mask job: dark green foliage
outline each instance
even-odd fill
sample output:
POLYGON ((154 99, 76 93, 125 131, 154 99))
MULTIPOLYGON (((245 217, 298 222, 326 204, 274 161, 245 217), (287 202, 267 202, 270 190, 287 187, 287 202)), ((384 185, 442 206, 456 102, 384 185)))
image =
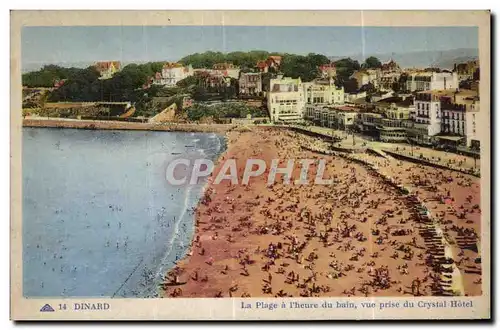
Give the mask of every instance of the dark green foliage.
POLYGON ((480 70, 478 67, 473 74, 473 80, 479 80, 480 78, 480 70))
POLYGON ((162 63, 156 62, 141 64, 130 64, 124 67, 121 71, 116 73, 112 78, 104 80, 99 80, 99 74, 94 67, 89 67, 85 69, 77 69, 73 73, 62 86, 50 94, 48 101, 52 102, 71 101, 129 101, 135 104, 138 114, 143 114, 154 96, 163 89, 158 86, 152 86, 146 90, 142 89, 143 84, 147 82, 148 78, 153 76, 155 72, 161 71, 162 63))
POLYGON ((408 74, 403 72, 399 78, 397 83, 393 84, 393 89, 395 92, 406 91, 406 83, 408 79, 408 74))
POLYGON ((355 78, 350 78, 344 81, 340 81, 340 85, 344 87, 344 91, 347 93, 354 93, 358 92, 358 88, 357 81, 355 78))
POLYGON ((37 71, 29 72, 22 75, 22 85, 28 87, 54 87, 54 83, 59 80, 64 79, 68 79, 73 78, 79 74, 83 70, 76 68, 65 68, 55 65, 46 65, 41 69, 37 71))
POLYGON ((308 82, 318 77, 319 73, 318 67, 322 65, 330 63, 330 61, 325 55, 311 53, 306 56, 295 55, 291 54, 285 54, 283 57, 281 67, 280 69, 284 76, 295 78, 299 78, 300 77, 303 82, 308 82))
POLYGON ((369 56, 371 57, 366 58, 365 62, 363 63, 362 67, 366 69, 375 68, 379 68, 383 65, 382 64, 379 59, 373 56, 369 56))
POLYGON ((214 64, 228 62, 240 67, 244 71, 252 71, 258 61, 267 59, 271 55, 280 55, 279 53, 257 50, 253 51, 245 52, 238 51, 236 52, 226 53, 209 51, 202 53, 197 53, 189 55, 181 59, 179 62, 185 65, 191 64, 194 68, 212 68, 214 64))
POLYGON ((336 66, 337 76, 338 79, 343 82, 347 81, 354 72, 360 69, 360 65, 359 62, 350 58, 345 58, 334 62, 335 66, 336 66))
POLYGON ((224 118, 246 118, 249 113, 253 117, 260 117, 267 116, 267 113, 263 110, 259 108, 249 106, 243 103, 219 103, 215 105, 200 104, 196 104, 191 107, 187 109, 187 115, 190 121, 197 121, 204 117, 211 117, 219 119, 224 118))
POLYGON ((364 92, 366 91, 368 93, 373 93, 377 90, 371 82, 369 83, 364 85, 360 88, 359 92, 364 92))

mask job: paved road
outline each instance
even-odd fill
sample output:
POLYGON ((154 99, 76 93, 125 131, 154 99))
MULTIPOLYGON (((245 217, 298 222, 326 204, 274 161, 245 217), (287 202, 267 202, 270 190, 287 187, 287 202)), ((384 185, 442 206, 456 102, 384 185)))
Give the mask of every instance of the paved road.
POLYGON ((431 160, 442 163, 444 165, 449 164, 458 165, 460 161, 460 167, 467 169, 472 169, 480 167, 480 161, 471 157, 459 155, 455 153, 447 152, 419 146, 412 146, 407 143, 390 143, 378 141, 373 141, 359 134, 354 134, 354 140, 355 144, 353 147, 353 138, 351 134, 343 130, 337 130, 329 128, 314 126, 302 127, 304 126, 297 126, 298 128, 329 136, 335 136, 343 139, 339 142, 339 147, 357 149, 366 147, 379 150, 388 150, 411 156, 413 148, 413 156, 418 157, 422 156, 431 160))

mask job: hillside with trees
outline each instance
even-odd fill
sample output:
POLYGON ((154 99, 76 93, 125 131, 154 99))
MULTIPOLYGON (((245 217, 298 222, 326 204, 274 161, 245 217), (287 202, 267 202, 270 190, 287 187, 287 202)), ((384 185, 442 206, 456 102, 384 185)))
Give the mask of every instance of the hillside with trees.
MULTIPOLYGON (((23 87, 54 87, 56 82, 63 80, 65 82, 47 95, 47 102, 90 102, 99 101, 118 102, 127 101, 135 105, 136 115, 151 116, 174 102, 181 106, 183 97, 188 96, 199 102, 210 101, 221 101, 236 98, 238 89, 238 80, 233 78, 229 86, 219 85, 212 88, 203 83, 202 78, 193 76, 179 82, 178 87, 170 88, 154 85, 144 88, 144 84, 157 72, 161 72, 163 62, 150 62, 142 64, 129 64, 124 67, 111 78, 103 80, 99 79, 99 74, 93 66, 85 68, 65 68, 54 65, 48 65, 37 71, 26 73, 22 76, 23 87)), ((319 73, 318 67, 331 62, 325 55, 312 53, 306 55, 286 54, 256 50, 256 51, 223 53, 211 51, 189 55, 178 61, 186 65, 191 65, 195 68, 211 68, 215 63, 229 62, 240 67, 244 71, 252 71, 256 70, 255 66, 258 61, 267 59, 270 55, 278 55, 282 56, 280 71, 285 77, 300 78, 305 83, 318 77, 319 73)), ((354 60, 348 58, 335 61, 337 69, 336 84, 348 87, 355 83, 349 78, 355 70, 360 69, 360 64, 354 60)), ((366 65, 378 65, 376 61, 370 58, 366 60, 366 65)), ((193 109, 194 113, 190 117, 197 118, 200 112, 193 109)), ((237 111, 233 109, 229 113, 236 116, 237 111)))
POLYGON ((244 71, 253 69, 258 61, 267 59, 270 55, 283 55, 276 52, 270 52, 259 50, 254 50, 252 51, 244 52, 240 51, 227 53, 209 51, 202 53, 197 53, 186 56, 179 60, 178 62, 186 65, 191 65, 195 68, 212 68, 214 64, 227 62, 238 66, 244 71))
POLYGON ((306 56, 297 55, 289 54, 285 54, 283 57, 280 69, 284 76, 295 78, 300 78, 304 82, 308 82, 318 77, 319 73, 318 67, 322 65, 330 63, 330 61, 325 55, 311 53, 306 56))
POLYGON ((225 54, 221 52, 208 51, 203 53, 196 53, 182 58, 179 62, 185 65, 191 65, 195 68, 211 68, 214 64, 227 62, 239 66, 242 71, 254 71, 257 61, 265 60, 270 56, 277 55, 282 57, 281 67, 280 70, 283 75, 289 77, 296 78, 300 77, 302 81, 310 81, 317 77, 318 73, 318 66, 330 63, 330 61, 325 55, 311 53, 305 56, 285 53, 271 52, 255 50, 247 52, 233 52, 225 54))
MULTIPOLYGON (((48 102, 76 102, 109 101, 116 102, 125 101, 129 101, 135 104, 139 112, 143 110, 161 88, 154 86, 146 91, 142 89, 142 85, 146 82, 148 78, 161 69, 162 63, 154 62, 142 64, 130 64, 126 66, 119 72, 114 75, 111 79, 99 80, 99 74, 93 66, 83 69, 75 69, 72 75, 67 77, 65 83, 49 95, 48 102)), ((62 74, 56 77, 61 78, 62 74)))
POLYGON ((22 85, 29 88, 36 87, 44 87, 48 88, 53 87, 56 82, 63 79, 68 79, 75 78, 81 73, 82 69, 76 68, 66 68, 55 65, 46 65, 41 69, 37 71, 29 72, 22 75, 22 85))

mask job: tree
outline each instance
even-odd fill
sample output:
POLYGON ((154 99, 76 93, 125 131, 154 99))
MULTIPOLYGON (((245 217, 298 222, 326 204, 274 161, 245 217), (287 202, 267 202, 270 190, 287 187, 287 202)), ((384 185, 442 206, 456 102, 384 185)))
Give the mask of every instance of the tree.
POLYGON ((479 80, 480 78, 480 69, 478 68, 474 71, 473 76, 473 80, 479 80))
POLYGON ((395 89, 393 90, 397 92, 402 91, 406 91, 406 83, 408 79, 408 75, 407 73, 403 73, 399 78, 397 84, 398 86, 398 90, 395 89))
POLYGON ((342 80, 340 81, 345 81, 349 80, 351 75, 356 71, 360 69, 360 65, 359 62, 350 58, 345 58, 334 62, 334 64, 337 70, 337 77, 342 80))
POLYGON ((356 93, 358 90, 358 83, 356 79, 355 78, 351 78, 343 82, 344 92, 347 93, 356 93))
POLYGON ((372 83, 371 82, 362 86, 361 87, 359 91, 362 92, 372 93, 376 91, 376 89, 372 83))
POLYGON ((54 87, 54 83, 59 80, 64 79, 72 78, 79 74, 83 69, 75 68, 66 68, 55 65, 47 65, 37 71, 30 72, 22 74, 22 82, 23 86, 30 87, 54 87))
POLYGON ((253 71, 257 62, 266 59, 272 55, 282 55, 276 52, 272 53, 261 50, 254 50, 247 52, 237 51, 235 52, 225 53, 209 51, 202 53, 197 53, 186 56, 179 60, 179 62, 185 65, 191 65, 195 68, 211 68, 214 64, 219 63, 228 62, 240 67, 243 71, 253 71))
POLYGON ((319 54, 310 53, 306 56, 295 55, 291 54, 284 54, 281 65, 281 72, 286 76, 294 78, 301 78, 302 81, 307 82, 313 80, 319 76, 319 71, 318 67, 322 65, 326 64, 330 62, 326 56, 319 54))
POLYGON ((400 83, 396 81, 397 82, 393 82, 391 86, 392 90, 396 93, 400 92, 401 91, 401 87, 400 83))
POLYGON ((178 62, 187 65, 191 65, 195 68, 211 68, 214 64, 224 62, 226 61, 225 55, 221 52, 208 51, 203 53, 197 53, 186 56, 178 62))
POLYGON ((379 59, 373 56, 371 56, 367 58, 363 64, 363 68, 368 69, 376 68, 380 68, 382 65, 382 64, 379 60, 379 59))

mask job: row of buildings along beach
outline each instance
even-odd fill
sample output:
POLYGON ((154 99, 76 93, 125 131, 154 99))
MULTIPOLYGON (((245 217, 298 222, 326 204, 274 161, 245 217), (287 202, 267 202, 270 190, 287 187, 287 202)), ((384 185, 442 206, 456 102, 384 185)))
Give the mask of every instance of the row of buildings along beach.
MULTIPOLYGON (((453 70, 442 70, 438 68, 409 68, 403 69, 392 59, 375 69, 361 69, 354 72, 350 78, 356 80, 356 90, 345 91, 342 85, 336 83, 337 71, 335 65, 331 63, 318 67, 318 77, 311 82, 304 82, 299 78, 286 77, 280 74, 281 56, 269 56, 268 59, 257 62, 252 72, 243 71, 238 67, 230 63, 219 63, 210 68, 194 69, 189 65, 168 62, 164 64, 161 72, 157 72, 144 86, 158 85, 168 87, 176 86, 180 81, 191 76, 198 76, 206 87, 229 86, 236 82, 239 99, 260 98, 267 108, 271 122, 292 124, 307 123, 332 128, 359 132, 385 142, 411 142, 424 145, 442 145, 476 149, 480 148, 479 129, 479 64, 477 60, 454 64, 453 70)), ((112 61, 106 64, 100 63, 96 65, 103 79, 107 79, 120 69, 120 62, 112 61)))

